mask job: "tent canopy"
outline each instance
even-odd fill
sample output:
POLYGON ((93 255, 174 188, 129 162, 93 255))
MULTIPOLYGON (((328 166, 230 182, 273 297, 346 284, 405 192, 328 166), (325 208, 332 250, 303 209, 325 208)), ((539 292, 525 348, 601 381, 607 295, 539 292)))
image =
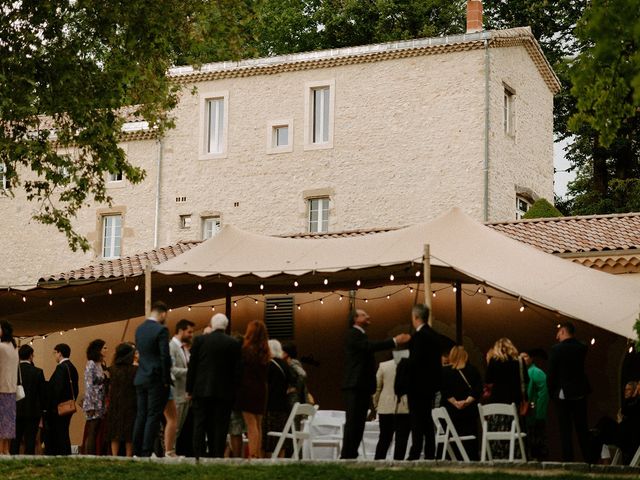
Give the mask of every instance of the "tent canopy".
MULTIPOLYGON (((546 253, 507 237, 475 221, 456 208, 434 221, 386 232, 354 237, 319 239, 286 238, 258 235, 227 226, 217 235, 190 250, 156 266, 152 275, 152 298, 165 300, 172 309, 231 296, 339 291, 374 288, 387 285, 421 283, 425 245, 430 247, 431 278, 433 282, 481 283, 518 298, 526 304, 535 305, 591 324, 628 338, 634 338, 633 325, 639 313, 640 282, 596 271, 546 253)), ((21 334, 36 334, 144 316, 144 279, 142 275, 110 278, 91 279, 54 285, 43 285, 24 292, 0 292, 0 310, 21 334)))
POLYGON ((433 281, 457 280, 482 283, 531 303, 592 324, 629 338, 633 337, 633 325, 640 310, 640 289, 637 284, 620 277, 592 270, 545 253, 500 234, 470 218, 459 209, 455 208, 432 222, 368 236, 309 240, 272 237, 245 232, 228 225, 217 235, 196 248, 155 267, 156 272, 165 275, 217 278, 238 278, 232 289, 248 287, 258 294, 256 279, 269 279, 270 287, 293 293, 292 278, 296 278, 302 291, 328 290, 322 284, 326 278, 330 289, 347 288, 355 289, 357 279, 364 288, 389 284, 391 273, 396 281, 416 282, 416 271, 421 270, 425 244, 430 246, 433 281))

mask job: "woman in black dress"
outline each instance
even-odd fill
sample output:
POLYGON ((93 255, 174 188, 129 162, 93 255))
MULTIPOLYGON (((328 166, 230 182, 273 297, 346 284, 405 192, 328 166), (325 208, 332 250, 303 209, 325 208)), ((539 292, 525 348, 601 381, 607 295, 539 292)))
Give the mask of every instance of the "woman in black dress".
POLYGON ((260 458, 262 445, 262 420, 266 409, 267 395, 267 383, 268 367, 271 357, 268 344, 268 336, 265 323, 254 319, 247 327, 242 348, 242 377, 237 395, 236 405, 242 413, 247 429, 249 452, 249 458, 260 458))
MULTIPOLYGON (((522 389, 521 384, 528 385, 529 381, 527 369, 522 366, 517 349, 508 338, 500 338, 487 353, 487 367, 485 383, 491 386, 491 393, 487 403, 504 403, 508 404, 515 403, 517 409, 522 399, 522 389)), ((511 429, 511 418, 499 415, 490 416, 488 420, 490 430, 496 430, 505 431, 511 429)), ((508 442, 504 441, 492 442, 491 448, 494 458, 508 458, 508 442)))
POLYGON ((465 441, 465 448, 471 460, 478 460, 478 412, 477 403, 482 391, 482 382, 481 377, 477 369, 468 363, 468 354, 463 346, 454 346, 449 353, 449 364, 443 368, 443 374, 442 399, 459 436, 475 435, 476 439, 465 441))
MULTIPOLYGON (((288 396, 289 390, 294 388, 292 384, 293 380, 289 365, 283 359, 283 352, 281 344, 278 340, 270 339, 268 343, 272 357, 268 366, 268 389, 266 413, 263 422, 262 440, 266 456, 274 451, 278 438, 266 434, 271 431, 280 432, 283 430, 288 418, 290 411, 288 396)), ((283 456, 285 452, 284 448, 281 452, 283 456)))
POLYGON ((136 390, 133 382, 138 367, 134 365, 135 347, 129 343, 122 343, 116 347, 114 361, 109 370, 111 378, 110 384, 107 421, 108 425, 108 433, 111 444, 111 452, 113 456, 118 456, 120 451, 121 443, 124 443, 126 456, 131 457, 133 453, 133 445, 132 440, 133 430, 136 414, 136 390))

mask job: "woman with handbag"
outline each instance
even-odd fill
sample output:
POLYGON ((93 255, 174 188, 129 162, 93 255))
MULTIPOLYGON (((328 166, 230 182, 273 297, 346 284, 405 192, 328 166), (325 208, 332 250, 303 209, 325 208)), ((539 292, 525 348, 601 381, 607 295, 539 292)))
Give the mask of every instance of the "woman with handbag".
POLYGON ((12 326, 9 322, 2 320, 0 323, 0 455, 8 455, 10 452, 10 445, 11 439, 15 438, 16 424, 16 394, 18 383, 18 369, 19 359, 15 341, 12 336, 13 330, 12 326))
POLYGON ((81 405, 86 416, 84 449, 83 450, 84 454, 91 455, 101 454, 102 450, 98 444, 98 434, 106 409, 106 400, 107 386, 109 379, 108 369, 106 369, 105 360, 107 349, 106 342, 101 339, 96 339, 91 342, 86 350, 87 360, 84 376, 85 397, 81 405))
POLYGON ((443 367, 442 376, 443 380, 442 391, 443 402, 459 436, 475 435, 475 439, 466 441, 465 449, 471 460, 478 460, 478 412, 477 403, 482 391, 482 382, 480 374, 474 366, 468 363, 468 354, 463 346, 454 346, 449 353, 449 365, 443 367))

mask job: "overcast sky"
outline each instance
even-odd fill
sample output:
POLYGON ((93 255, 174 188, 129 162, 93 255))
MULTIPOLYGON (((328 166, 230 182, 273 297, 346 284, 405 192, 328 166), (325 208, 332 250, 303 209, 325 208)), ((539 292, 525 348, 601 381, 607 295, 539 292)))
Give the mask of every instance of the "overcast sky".
POLYGON ((554 176, 554 191, 557 196, 565 197, 567 190, 567 184, 575 178, 575 172, 560 172, 560 170, 566 170, 570 165, 566 158, 565 160, 563 148, 567 145, 567 141, 554 143, 554 166, 557 171, 554 176))

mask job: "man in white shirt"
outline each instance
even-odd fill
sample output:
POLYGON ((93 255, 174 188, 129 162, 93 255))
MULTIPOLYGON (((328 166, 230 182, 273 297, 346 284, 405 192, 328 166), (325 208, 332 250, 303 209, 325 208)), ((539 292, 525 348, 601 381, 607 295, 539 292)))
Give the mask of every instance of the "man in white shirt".
MULTIPOLYGON (((195 324, 187 319, 182 319, 176 324, 175 333, 169 344, 172 363, 171 372, 173 383, 173 399, 175 400, 177 412, 177 425, 176 438, 178 438, 188 413, 189 405, 189 401, 186 397, 186 381, 189 359, 189 352, 185 345, 190 343, 193 337, 194 329, 195 324)), ((175 445, 165 447, 169 450, 175 450, 175 445)))

